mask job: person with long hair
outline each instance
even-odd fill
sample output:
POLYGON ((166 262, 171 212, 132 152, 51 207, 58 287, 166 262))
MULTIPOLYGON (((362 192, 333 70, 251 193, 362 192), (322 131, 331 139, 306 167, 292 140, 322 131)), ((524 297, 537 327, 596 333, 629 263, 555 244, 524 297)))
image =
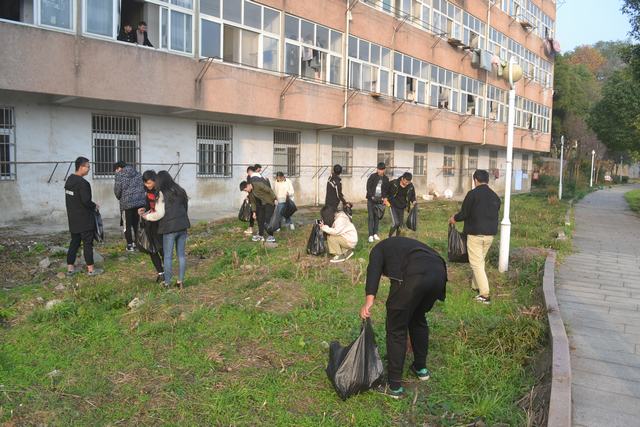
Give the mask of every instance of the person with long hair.
POLYGON ((163 237, 164 263, 164 283, 167 287, 171 286, 173 253, 175 247, 179 263, 179 274, 176 286, 182 289, 186 270, 186 255, 185 251, 187 236, 187 230, 190 226, 188 215, 188 197, 186 192, 180 185, 176 183, 167 171, 158 171, 157 176, 157 184, 159 192, 158 200, 155 206, 155 212, 144 213, 143 218, 149 221, 158 221, 158 233, 163 237))
MULTIPOLYGON (((156 283, 165 283, 163 260, 163 240, 158 231, 159 222, 143 221, 146 232, 156 251, 149 253, 151 260, 156 270, 157 274, 156 283)), ((145 203, 145 207, 138 209, 139 216, 144 216, 145 213, 151 213, 156 212, 156 206, 159 196, 159 191, 157 187, 157 173, 153 170, 147 170, 142 175, 142 179, 146 192, 145 203)))

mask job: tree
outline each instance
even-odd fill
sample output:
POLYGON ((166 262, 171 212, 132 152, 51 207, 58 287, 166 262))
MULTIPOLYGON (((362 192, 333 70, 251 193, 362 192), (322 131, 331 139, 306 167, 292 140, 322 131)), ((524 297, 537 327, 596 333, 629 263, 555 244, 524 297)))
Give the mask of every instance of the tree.
POLYGON ((606 59, 599 50, 592 46, 587 45, 583 45, 577 47, 567 55, 568 62, 573 65, 584 65, 595 76, 599 76, 603 68, 607 61, 606 59))
POLYGON ((630 19, 630 23, 632 28, 630 35, 636 39, 640 39, 640 0, 624 0, 622 12, 628 15, 630 19))
POLYGON ((610 79, 604 84, 602 91, 602 97, 595 105, 589 117, 588 122, 590 126, 596 133, 599 139, 612 151, 625 152, 635 155, 640 154, 640 87, 634 79, 632 71, 627 68, 614 73, 610 79))

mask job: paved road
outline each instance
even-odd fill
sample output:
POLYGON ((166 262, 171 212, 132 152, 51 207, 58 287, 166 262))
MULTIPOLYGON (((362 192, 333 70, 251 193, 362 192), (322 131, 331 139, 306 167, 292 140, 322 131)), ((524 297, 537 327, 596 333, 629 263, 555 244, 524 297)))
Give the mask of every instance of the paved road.
POLYGON ((561 312, 569 337, 571 349, 573 411, 573 425, 577 427, 606 426, 640 426, 640 218, 629 210, 622 195, 633 187, 628 186, 594 192, 576 205, 574 245, 576 253, 567 258, 560 268, 556 280, 556 290, 561 312))

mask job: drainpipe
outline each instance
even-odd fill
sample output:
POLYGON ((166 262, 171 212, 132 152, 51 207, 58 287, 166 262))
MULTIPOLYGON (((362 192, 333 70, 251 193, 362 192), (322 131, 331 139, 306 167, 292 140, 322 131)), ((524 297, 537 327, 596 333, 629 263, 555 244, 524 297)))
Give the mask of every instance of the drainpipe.
POLYGON ((319 206, 320 196, 319 197, 320 183, 320 177, 318 172, 320 167, 320 130, 316 128, 316 171, 315 182, 316 186, 315 195, 315 206, 319 206))
POLYGON ((350 4, 350 0, 345 0, 346 4, 345 21, 346 21, 345 30, 345 36, 343 42, 343 53, 342 57, 344 58, 343 74, 344 90, 343 120, 342 128, 347 128, 348 118, 348 67, 349 69, 348 45, 350 30, 350 20, 351 12, 349 8, 350 4))
MULTIPOLYGON (((487 141, 488 123, 488 113, 487 109, 488 105, 488 92, 489 76, 489 72, 485 72, 485 85, 483 94, 485 102, 485 116, 483 119, 483 127, 482 146, 486 145, 487 141)), ((488 45, 489 41, 490 28, 491 22, 491 10, 494 4, 491 0, 486 4, 488 5, 487 16, 487 23, 485 29, 485 49, 488 45)))

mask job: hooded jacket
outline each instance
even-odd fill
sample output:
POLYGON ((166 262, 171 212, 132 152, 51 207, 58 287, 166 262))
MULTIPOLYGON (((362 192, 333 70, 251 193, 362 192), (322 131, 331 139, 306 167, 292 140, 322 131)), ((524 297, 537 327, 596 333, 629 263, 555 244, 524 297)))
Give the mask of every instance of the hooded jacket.
POLYGON ((115 196, 119 201, 121 210, 144 207, 146 200, 146 193, 141 175, 132 165, 127 165, 119 172, 115 173, 114 192, 115 196))
POLYGON ((65 200, 70 232, 75 234, 95 229, 95 220, 94 213, 96 209, 96 205, 92 200, 92 193, 90 184, 82 177, 72 173, 67 179, 65 183, 65 200))

